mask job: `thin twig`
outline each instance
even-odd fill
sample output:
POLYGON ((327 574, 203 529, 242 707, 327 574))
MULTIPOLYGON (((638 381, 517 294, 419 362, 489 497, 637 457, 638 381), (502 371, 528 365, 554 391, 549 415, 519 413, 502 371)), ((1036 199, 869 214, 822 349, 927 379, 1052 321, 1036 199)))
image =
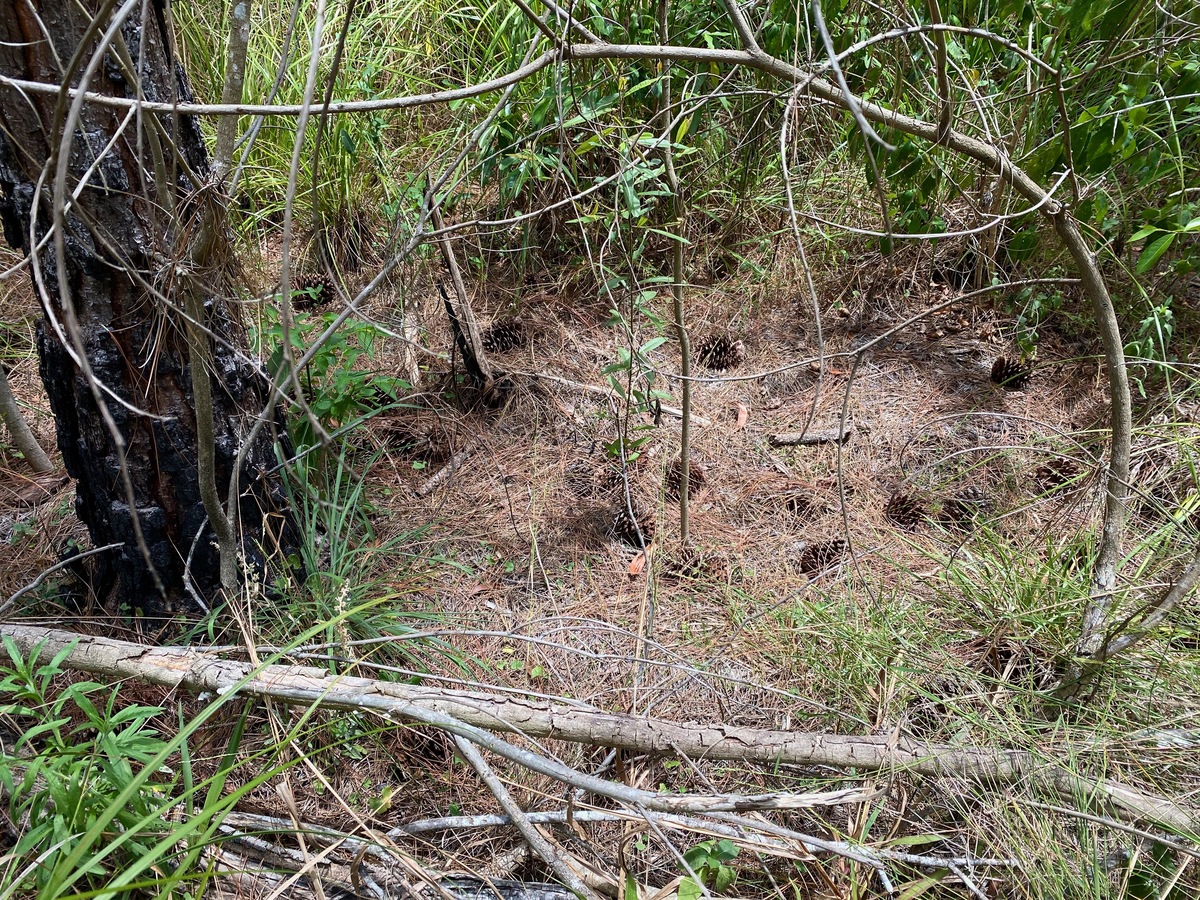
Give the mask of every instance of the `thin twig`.
POLYGON ((61 561, 42 571, 32 582, 18 590, 0 605, 0 616, 4 613, 24 595, 36 589, 50 576, 82 559, 113 549, 121 548, 126 545, 122 542, 108 544, 82 552, 61 561))

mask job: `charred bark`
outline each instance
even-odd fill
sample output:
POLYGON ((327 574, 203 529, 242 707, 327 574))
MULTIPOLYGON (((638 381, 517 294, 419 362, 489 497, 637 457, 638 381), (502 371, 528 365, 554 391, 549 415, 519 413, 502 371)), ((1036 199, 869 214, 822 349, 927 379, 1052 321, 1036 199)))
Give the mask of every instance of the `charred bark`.
MULTIPOLYGON (((208 338, 217 485, 227 485, 240 447, 268 396, 269 385, 258 367, 237 350, 243 335, 231 297, 234 268, 221 237, 223 203, 210 186, 208 153, 194 116, 126 116, 120 111, 87 102, 69 140, 62 139, 70 96, 26 93, 0 84, 0 215, 9 244, 30 255, 55 221, 53 178, 60 152, 68 154, 66 196, 83 186, 65 217, 61 256, 50 239, 37 253, 35 284, 46 315, 37 332, 41 375, 48 393, 65 467, 77 483, 76 510, 96 546, 119 542, 122 548, 96 556, 91 588, 110 610, 124 605, 150 616, 170 614, 219 597, 219 558, 198 482, 195 397, 183 311, 187 292, 201 290, 208 338), (85 355, 91 375, 75 362, 85 355)), ((173 55, 165 0, 137 4, 107 47, 98 42, 111 20, 94 12, 121 7, 101 0, 0 0, 0 75, 77 87, 94 54, 104 55, 85 89, 112 96, 172 102, 192 100, 187 77, 173 55)), ((270 427, 246 454, 239 500, 231 509, 248 565, 260 573, 288 530, 279 486, 270 427)))

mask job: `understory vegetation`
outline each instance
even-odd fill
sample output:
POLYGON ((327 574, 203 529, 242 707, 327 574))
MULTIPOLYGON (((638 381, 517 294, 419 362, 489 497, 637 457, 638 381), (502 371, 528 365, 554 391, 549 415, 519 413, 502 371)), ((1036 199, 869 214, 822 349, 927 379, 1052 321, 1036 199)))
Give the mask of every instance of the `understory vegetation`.
MULTIPOLYGON (((229 169, 211 181, 226 223, 240 342, 278 391, 277 469, 288 509, 253 542, 271 564, 260 578, 242 554, 236 591, 196 601, 171 619, 139 615, 139 597, 97 598, 85 564, 92 549, 62 472, 37 474, 11 431, 0 431, 0 898, 496 896, 666 898, 1186 898, 1200 894, 1200 616, 1190 591, 1200 545, 1200 4, 1098 0, 752 3, 675 0, 558 5, 522 0, 335 0, 290 4, 251 2, 242 102, 282 108, 239 115, 229 169), (706 753, 635 734, 635 720, 707 726, 706 753), (157 674, 137 671, 137 652, 87 650, 96 637, 162 647, 157 674), (784 746, 786 737, 865 741, 844 756, 784 746), (723 755, 752 732, 781 751, 723 755), (1122 415, 1131 423, 1122 473, 1122 415)), ((55 427, 38 374, 38 298, 19 254, 0 254, 0 372, 41 446, 55 447, 55 427)), ((231 9, 214 0, 178 0, 168 11, 196 102, 222 102, 231 9)), ((218 148, 220 115, 199 112, 207 145, 218 148)))

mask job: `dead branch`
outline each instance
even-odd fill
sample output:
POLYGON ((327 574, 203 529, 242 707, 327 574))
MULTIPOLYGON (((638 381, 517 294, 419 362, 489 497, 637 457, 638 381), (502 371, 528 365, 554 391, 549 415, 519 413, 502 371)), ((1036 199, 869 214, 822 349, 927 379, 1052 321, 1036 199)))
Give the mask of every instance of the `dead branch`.
MULTIPOLYGON (((483 348, 483 343, 453 248, 448 237, 440 236, 438 242, 452 280, 456 303, 442 290, 447 313, 465 365, 470 375, 479 385, 485 396, 492 390, 493 374, 483 348)), ((440 230, 445 226, 438 205, 431 205, 431 216, 434 227, 440 230)))
POLYGON ((578 896, 590 900, 599 900, 599 895, 588 886, 541 832, 533 826, 481 754, 471 742, 460 736, 455 736, 455 744, 487 786, 529 846, 557 877, 578 896))
MULTIPOLYGON (((1014 868, 1021 864, 1014 858, 919 854, 883 847, 865 847, 849 841, 830 840, 803 834, 760 818, 735 817, 736 826, 700 817, 660 814, 655 817, 662 828, 699 837, 724 837, 751 851, 786 859, 811 860, 820 855, 836 855, 874 867, 889 861, 930 868, 953 866, 969 869, 993 867, 1014 868)), ((423 820, 394 828, 384 836, 388 841, 407 836, 424 835, 432 831, 511 826, 512 818, 502 815, 480 815, 423 820)), ((645 812, 616 809, 608 811, 589 809, 572 809, 523 813, 529 821, 540 825, 609 822, 645 822, 645 812)), ((378 844, 316 824, 300 823, 301 832, 319 847, 336 843, 379 859, 388 859, 393 850, 386 842, 378 844)), ((224 827, 260 834, 298 835, 297 826, 289 820, 256 813, 232 812, 224 820, 224 827)))
POLYGON ((23 596, 37 589, 47 578, 55 573, 71 566, 78 561, 111 550, 123 547, 122 543, 111 543, 72 555, 45 569, 31 582, 20 589, 0 604, 0 615, 4 614, 23 596))
MULTIPOLYGON (((319 668, 284 665, 254 666, 193 648, 150 647, 123 641, 13 623, 0 623, 0 630, 26 655, 38 647, 49 657, 71 646, 62 664, 71 669, 221 695, 232 693, 324 708, 373 711, 397 720, 419 721, 461 735, 517 763, 582 788, 662 812, 701 812, 828 805, 863 798, 860 793, 842 791, 825 794, 774 794, 755 797, 669 796, 634 790, 579 773, 494 738, 489 732, 513 733, 644 753, 682 754, 692 758, 770 762, 777 765, 817 765, 966 779, 981 784, 1021 782, 1073 798, 1084 797, 1122 817, 1182 830, 1200 828, 1200 815, 1168 800, 1110 780, 1078 775, 1028 751, 936 745, 901 737, 835 735, 747 728, 719 723, 681 723, 476 691, 458 691, 330 674, 319 668)), ((1055 759, 1071 756, 1058 751, 1055 759)))
MULTIPOLYGON (((403 897, 412 900, 477 900, 484 897, 505 900, 575 900, 577 895, 559 885, 457 876, 438 877, 433 873, 421 873, 421 879, 412 878, 411 866, 401 864, 383 848, 352 837, 313 826, 303 832, 326 844, 326 854, 339 849, 358 850, 359 858, 347 863, 325 861, 320 870, 304 873, 305 862, 299 854, 274 842, 225 824, 220 829, 224 840, 214 858, 222 862, 221 868, 241 877, 240 882, 251 896, 258 895, 252 888, 283 884, 288 897, 320 897, 312 887, 336 888, 341 896, 403 897), (372 865, 368 865, 360 858, 371 850, 372 865), (236 847, 241 853, 233 853, 230 847, 236 847)), ((258 834, 299 837, 300 832, 268 817, 233 814, 226 821, 250 821, 258 834)))
POLYGON ((1093 653, 1092 662, 1100 664, 1133 647, 1165 621, 1171 612, 1192 590, 1200 579, 1200 549, 1197 550, 1193 558, 1175 583, 1157 600, 1152 603, 1135 623, 1125 623, 1124 630, 1115 629, 1093 653))
POLYGON ((817 431, 811 431, 773 434, 768 437, 768 441, 773 447, 796 446, 810 446, 828 443, 835 443, 842 444, 846 443, 854 432, 853 425, 847 425, 844 429, 840 428, 817 431))
POLYGON ((36 473, 48 473, 54 471, 54 466, 27 424, 13 395, 9 383, 5 366, 0 362, 0 422, 7 427, 15 448, 22 454, 36 473))
POLYGON ((473 448, 467 447, 457 453, 440 469, 423 482, 413 491, 417 497, 426 497, 449 479, 454 472, 461 468, 473 452, 473 448))

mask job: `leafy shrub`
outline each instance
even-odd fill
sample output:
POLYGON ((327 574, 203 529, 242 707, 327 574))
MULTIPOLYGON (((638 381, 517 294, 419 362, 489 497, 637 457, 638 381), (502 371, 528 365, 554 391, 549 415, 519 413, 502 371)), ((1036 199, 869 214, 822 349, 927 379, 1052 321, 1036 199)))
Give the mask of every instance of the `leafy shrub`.
MULTIPOLYGON (((325 429, 334 430, 364 414, 395 402, 401 392, 409 388, 408 383, 396 377, 381 375, 358 366, 375 361, 379 332, 376 327, 359 319, 350 319, 323 343, 300 374, 299 380, 306 393, 310 409, 325 429)), ((276 308, 267 306, 264 321, 256 337, 256 343, 267 358, 268 372, 278 372, 284 363, 283 332, 276 308)), ((290 332, 293 359, 300 358, 337 317, 333 312, 317 316, 298 315, 290 332)), ((290 434, 297 449, 313 446, 316 441, 310 422, 301 416, 294 416, 290 434)))

